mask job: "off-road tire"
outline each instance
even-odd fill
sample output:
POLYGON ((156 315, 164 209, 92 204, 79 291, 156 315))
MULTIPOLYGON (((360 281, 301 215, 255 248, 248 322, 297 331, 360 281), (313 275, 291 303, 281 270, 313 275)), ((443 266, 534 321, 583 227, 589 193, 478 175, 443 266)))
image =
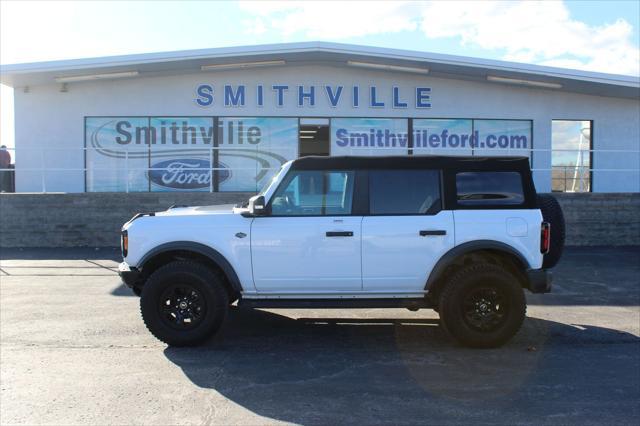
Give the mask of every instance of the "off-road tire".
POLYGON ((497 265, 486 263, 477 263, 463 267, 455 273, 451 277, 445 285, 441 294, 439 304, 439 311, 442 327, 447 333, 462 345, 475 348, 491 348, 501 346, 513 337, 519 330, 524 320, 526 311, 526 303, 523 290, 517 278, 507 270, 497 265), (503 304, 503 321, 494 329, 480 331, 469 324, 466 318, 464 304, 471 295, 486 288, 494 288, 509 305, 503 304))
POLYGON ((171 346, 192 346, 200 344, 218 331, 222 324, 228 312, 228 296, 224 284, 223 278, 206 266, 192 261, 174 261, 159 268, 149 277, 142 290, 140 301, 140 307, 143 320, 147 328, 157 339, 171 346), (204 313, 198 323, 187 329, 180 329, 167 323, 161 311, 163 295, 169 289, 178 283, 188 285, 195 289, 204 300, 206 308, 204 313))
POLYGON ((547 194, 538 194, 537 199, 538 205, 541 211, 544 221, 550 223, 550 236, 551 236, 549 252, 544 255, 542 268, 546 269, 554 267, 560 259, 562 254, 565 242, 565 222, 561 206, 554 196, 547 194))

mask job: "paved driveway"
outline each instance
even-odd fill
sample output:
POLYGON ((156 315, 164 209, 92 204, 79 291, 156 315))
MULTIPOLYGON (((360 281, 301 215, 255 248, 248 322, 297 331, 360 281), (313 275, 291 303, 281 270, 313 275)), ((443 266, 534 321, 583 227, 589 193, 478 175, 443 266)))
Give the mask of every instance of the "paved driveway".
POLYGON ((521 332, 505 347, 492 350, 470 350, 452 345, 440 331, 435 312, 374 309, 350 310, 246 310, 234 308, 223 332, 204 347, 193 349, 169 349, 148 334, 139 316, 138 299, 120 284, 115 272, 118 254, 115 250, 3 250, 0 254, 0 423, 5 424, 261 424, 269 423, 336 424, 346 423, 439 424, 499 423, 506 424, 638 424, 640 419, 640 249, 570 249, 557 269, 554 294, 529 297, 528 317, 521 332))

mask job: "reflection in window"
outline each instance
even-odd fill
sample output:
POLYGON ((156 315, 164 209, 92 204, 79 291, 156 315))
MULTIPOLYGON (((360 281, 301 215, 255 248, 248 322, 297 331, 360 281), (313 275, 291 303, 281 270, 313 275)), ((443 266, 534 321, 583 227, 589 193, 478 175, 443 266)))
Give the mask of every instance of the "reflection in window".
POLYGON ((474 135, 477 140, 477 145, 473 155, 480 156, 530 156, 532 124, 531 120, 473 120, 474 131, 474 135))
POLYGON ((144 192, 149 191, 148 169, 149 165, 149 147, 151 142, 156 142, 149 137, 149 119, 145 117, 86 117, 85 122, 86 160, 86 192, 144 192))
POLYGON ((354 172, 350 171, 300 171, 289 174, 286 179, 274 195, 271 207, 271 215, 276 216, 298 216, 337 215, 346 215, 351 214, 353 190, 354 172))
POLYGON ((591 192, 591 181, 590 170, 591 166, 590 155, 592 144, 592 121, 563 120, 552 120, 552 191, 557 192, 591 192))
POLYGON ((515 172, 463 172, 456 174, 457 200, 458 205, 463 206, 504 205, 518 205, 524 203, 524 196, 521 177, 519 173, 515 172))
POLYGON ((293 118, 239 117, 229 118, 219 118, 219 125, 221 138, 219 142, 217 171, 219 179, 219 191, 247 191, 256 192, 265 185, 285 162, 298 157, 298 120, 293 118))

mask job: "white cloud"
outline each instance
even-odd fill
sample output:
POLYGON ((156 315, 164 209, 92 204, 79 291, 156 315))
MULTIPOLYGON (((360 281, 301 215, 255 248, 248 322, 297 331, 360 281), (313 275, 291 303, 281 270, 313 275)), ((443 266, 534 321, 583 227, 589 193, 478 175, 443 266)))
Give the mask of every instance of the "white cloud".
POLYGON ((255 35, 260 35, 264 34, 267 30, 266 26, 262 18, 258 17, 257 18, 243 21, 243 25, 247 31, 248 34, 255 35))
POLYGON ((339 2, 315 1, 297 2, 293 1, 279 2, 266 2, 240 2, 241 8, 246 12, 262 17, 270 28, 279 32, 286 37, 301 33, 310 38, 331 39, 338 39, 376 34, 397 32, 407 30, 411 31, 418 28, 420 5, 416 3, 400 1, 394 2, 376 2, 370 3, 349 1, 339 2))
POLYGON ((538 1, 504 1, 366 2, 343 1, 339 2, 241 2, 244 11, 260 18, 265 30, 277 31, 286 38, 299 34, 312 39, 346 39, 359 36, 418 30, 428 39, 458 38, 460 45, 497 52, 506 60, 621 74, 638 75, 640 71, 640 50, 633 38, 633 27, 623 19, 600 26, 592 26, 571 18, 569 11, 562 2, 538 1))
POLYGON ((640 65, 640 49, 632 43, 632 27, 627 21, 620 19, 613 23, 600 26, 591 26, 571 18, 568 10, 564 4, 559 2, 454 2, 425 4, 421 29, 428 38, 449 37, 459 37, 462 43, 490 50, 505 50, 504 59, 537 63, 546 65, 577 68, 597 71, 638 75, 640 65))
MULTIPOLYGON (((580 121, 565 120, 561 121, 553 121, 552 128, 552 140, 553 148, 559 150, 573 150, 577 149, 581 133, 586 136, 589 132, 590 125, 589 121, 580 121)), ((588 143, 586 139, 583 139, 583 144, 586 144, 581 148, 585 149, 588 143)))
MULTIPOLYGON (((69 38, 62 29, 72 26, 74 21, 80 18, 77 13, 73 2, 6 2, 1 2, 0 27, 0 62, 5 63, 11 63, 29 60, 29 53, 33 51, 43 52, 47 50, 53 51, 49 58, 47 54, 41 55, 46 59, 59 59, 54 56, 61 46, 67 46, 70 42, 69 38)), ((73 40, 75 49, 87 53, 87 56, 96 56, 91 54, 91 39, 87 37, 75 37, 73 40)))

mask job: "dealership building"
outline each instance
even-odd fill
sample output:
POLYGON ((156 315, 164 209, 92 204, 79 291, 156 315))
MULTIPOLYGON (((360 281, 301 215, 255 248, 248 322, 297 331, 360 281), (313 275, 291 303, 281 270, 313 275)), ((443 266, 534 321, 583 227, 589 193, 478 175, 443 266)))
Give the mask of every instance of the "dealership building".
POLYGON ((282 162, 305 155, 523 155, 530 158, 538 191, 595 192, 640 192, 640 86, 638 78, 418 52, 326 43, 290 44, 186 51, 2 66, 2 83, 15 88, 16 192, 54 192, 257 191, 282 162))
POLYGON ((306 155, 415 155, 528 156, 538 192, 603 193, 640 193, 640 78, 473 58, 401 50, 316 42, 144 54, 2 66, 1 82, 14 88, 15 128, 15 191, 21 193, 182 193, 204 192, 217 194, 222 201, 225 193, 248 193, 258 191, 283 162, 306 155))

